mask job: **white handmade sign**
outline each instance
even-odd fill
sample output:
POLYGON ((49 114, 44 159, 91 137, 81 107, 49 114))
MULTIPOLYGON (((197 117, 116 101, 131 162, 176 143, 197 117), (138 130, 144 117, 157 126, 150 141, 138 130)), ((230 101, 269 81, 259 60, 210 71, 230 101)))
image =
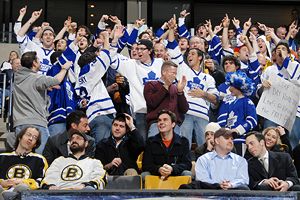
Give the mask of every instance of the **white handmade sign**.
POLYGON ((283 126, 285 128, 289 131, 291 131, 294 123, 297 112, 297 109, 300 97, 300 88, 291 82, 280 77, 275 74, 271 74, 269 81, 271 82, 271 86, 269 89, 265 89, 260 99, 256 109, 258 115, 259 115, 274 122, 279 125, 283 126))

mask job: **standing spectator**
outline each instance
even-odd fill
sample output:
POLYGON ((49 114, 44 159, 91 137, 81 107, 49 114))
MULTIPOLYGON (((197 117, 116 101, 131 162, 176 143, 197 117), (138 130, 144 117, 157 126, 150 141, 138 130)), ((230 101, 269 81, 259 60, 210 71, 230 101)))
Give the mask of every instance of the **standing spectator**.
POLYGON ((13 102, 13 111, 14 125, 16 129, 15 133, 18 134, 20 130, 30 125, 33 125, 39 129, 41 133, 41 144, 37 151, 38 153, 42 153, 48 137, 49 137, 49 132, 47 126, 48 122, 47 119, 48 113, 47 108, 47 96, 46 92, 48 88, 57 85, 63 80, 66 73, 69 68, 72 64, 72 62, 67 62, 61 66, 61 70, 55 77, 51 77, 43 75, 37 73, 40 69, 40 61, 37 56, 36 52, 27 52, 22 55, 21 62, 22 67, 16 72, 15 77, 14 87, 13 94, 14 95, 13 102))
POLYGON ((203 72, 203 68, 202 64, 204 59, 204 53, 197 48, 196 48, 191 45, 189 50, 187 59, 188 65, 183 62, 183 57, 181 53, 175 40, 174 30, 176 26, 176 21, 172 18, 169 22, 169 42, 168 46, 176 52, 175 56, 179 65, 177 75, 179 80, 185 74, 187 81, 184 91, 187 95, 187 100, 189 104, 189 109, 182 124, 180 128, 181 132, 184 137, 188 138, 190 149, 192 140, 193 132, 195 133, 196 139, 198 145, 203 144, 204 135, 204 131, 206 126, 209 122, 208 111, 210 106, 214 107, 218 104, 217 98, 219 94, 216 88, 214 79, 210 75, 203 72))
POLYGON ((169 176, 192 175, 190 171, 192 166, 191 162, 191 158, 189 148, 188 140, 184 137, 180 136, 173 131, 176 124, 176 115, 170 111, 163 110, 158 113, 158 125, 159 133, 156 135, 148 139, 146 144, 142 163, 143 163, 142 167, 143 171, 142 176, 144 177, 151 174, 154 175, 159 175, 162 179, 166 179, 169 176))
POLYGON ((138 169, 136 161, 138 157, 144 148, 144 142, 142 136, 138 132, 133 123, 133 120, 131 116, 127 114, 119 113, 114 119, 112 123, 111 136, 100 141, 96 148, 95 154, 95 158, 100 160, 104 166, 104 168, 108 173, 110 175, 138 175, 138 169))
POLYGON ((219 111, 218 122, 221 127, 227 127, 225 128, 235 129, 238 134, 242 135, 246 133, 255 128, 257 124, 257 120, 256 109, 254 104, 248 97, 253 93, 254 87, 252 80, 248 78, 246 74, 240 71, 236 71, 238 72, 227 73, 226 78, 226 83, 230 86, 229 90, 230 90, 232 96, 237 98, 233 101, 228 101, 221 105, 219 111))
POLYGON ((158 133, 157 120, 157 115, 161 110, 166 109, 176 114, 177 121, 176 122, 175 132, 180 135, 180 129, 179 127, 182 123, 184 119, 184 115, 187 111, 189 106, 184 94, 184 88, 186 84, 186 78, 184 75, 177 85, 174 82, 176 78, 177 72, 177 65, 171 61, 165 61, 161 68, 161 78, 156 81, 151 81, 145 84, 144 91, 144 96, 146 101, 147 109, 147 116, 146 114, 147 124, 149 129, 148 133, 148 137, 154 136, 158 133))
POLYGON ((42 8, 41 10, 33 12, 31 17, 30 18, 21 28, 17 34, 17 40, 20 44, 20 48, 25 52, 32 51, 36 51, 37 56, 39 60, 41 66, 39 70, 39 73, 44 74, 50 69, 52 65, 50 61, 50 57, 51 55, 54 51, 54 43, 55 33, 53 29, 49 24, 50 23, 43 23, 42 26, 38 32, 33 40, 37 40, 36 42, 32 41, 26 33, 29 29, 32 24, 40 17, 42 13, 42 8), (40 34, 41 38, 37 38, 39 37, 40 34))
POLYGON ((78 95, 87 102, 87 109, 86 111, 91 129, 91 136, 95 138, 96 145, 101 139, 109 137, 110 133, 111 124, 113 119, 113 114, 116 112, 113 103, 103 82, 101 78, 103 77, 111 63, 111 58, 109 50, 109 39, 108 32, 100 32, 104 39, 104 45, 98 55, 93 52, 86 52, 79 57, 78 64, 80 67, 80 72, 78 80, 76 83, 75 89, 78 95))
POLYGON ((15 145, 15 151, 8 153, 0 153, 0 164, 1 168, 0 173, 0 199, 15 199, 19 192, 26 190, 32 190, 40 188, 40 183, 48 167, 46 159, 42 156, 38 154, 34 153, 36 148, 38 148, 41 142, 41 132, 37 129, 33 127, 28 127, 23 129, 17 137, 15 145))

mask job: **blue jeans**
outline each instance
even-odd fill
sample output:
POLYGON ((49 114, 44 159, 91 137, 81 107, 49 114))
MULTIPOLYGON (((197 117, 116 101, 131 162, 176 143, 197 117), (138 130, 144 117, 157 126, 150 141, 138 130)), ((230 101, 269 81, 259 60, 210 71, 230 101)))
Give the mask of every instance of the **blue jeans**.
POLYGON ((206 120, 199 117, 193 116, 194 115, 185 114, 185 119, 180 127, 181 135, 185 137, 189 140, 189 144, 190 148, 191 148, 193 132, 195 133, 197 145, 199 146, 204 143, 205 139, 204 138, 204 132, 206 127, 209 122, 206 120))
POLYGON ((53 136, 57 134, 62 133, 66 131, 66 123, 55 123, 57 124, 53 124, 48 127, 48 129, 51 137, 52 136, 53 136))
MULTIPOLYGON (((148 138, 154 136, 159 133, 158 126, 157 128, 157 123, 152 123, 149 128, 148 133, 148 138)), ((181 135, 180 130, 180 128, 177 124, 174 128, 174 132, 179 135, 181 135)))
POLYGON ((294 150, 295 146, 297 146, 299 144, 300 136, 300 118, 298 117, 297 116, 293 125, 293 127, 289 135, 289 139, 292 147, 294 150))
POLYGON ((43 151, 49 136, 50 136, 49 131, 47 127, 43 127, 38 125, 24 124, 26 125, 22 125, 16 126, 15 131, 16 135, 18 135, 21 131, 22 130, 27 127, 34 127, 38 129, 41 133, 41 143, 39 147, 34 151, 37 153, 42 154, 43 151))
POLYGON ((147 137, 147 130, 146 115, 145 113, 135 113, 135 119, 136 127, 142 137, 143 137, 144 141, 146 141, 147 137))
POLYGON ((113 118, 113 114, 109 114, 107 115, 100 115, 96 117, 91 121, 89 125, 91 129, 91 133, 90 136, 92 136, 95 140, 95 144, 97 145, 99 141, 100 141, 105 138, 108 138, 110 135, 113 118))

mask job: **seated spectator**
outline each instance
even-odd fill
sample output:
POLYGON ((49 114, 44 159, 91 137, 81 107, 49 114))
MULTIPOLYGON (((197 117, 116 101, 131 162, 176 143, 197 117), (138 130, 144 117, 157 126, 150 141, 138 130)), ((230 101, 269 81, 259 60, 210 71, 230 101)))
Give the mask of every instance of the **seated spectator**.
POLYGON ((214 150, 214 136, 215 132, 221 128, 219 124, 214 122, 211 122, 206 126, 205 131, 205 143, 195 149, 195 160, 199 159, 197 158, 208 152, 210 152, 214 150))
POLYGON ((248 168, 250 181, 249 185, 251 189, 258 190, 269 190, 285 192, 286 191, 299 191, 300 187, 296 169, 290 156, 286 153, 278 152, 268 151, 266 147, 265 138, 261 133, 255 132, 250 132, 246 137, 246 143, 248 150, 253 157, 248 160, 248 168))
POLYGON ((103 189, 105 185, 105 175, 106 173, 100 161, 96 159, 93 159, 86 155, 86 149, 88 146, 88 140, 87 135, 77 130, 69 130, 70 137, 69 141, 70 145, 70 151, 73 152, 66 157, 61 156, 53 161, 53 162, 48 169, 42 182, 42 188, 52 190, 90 190, 103 189))
POLYGON ((143 171, 142 176, 144 177, 151 174, 161 176, 162 179, 165 179, 169 176, 191 175, 190 171, 192 166, 188 140, 184 137, 177 135, 173 130, 176 124, 176 115, 170 111, 162 110, 158 115, 158 125, 159 133, 156 135, 148 139, 146 144, 142 162, 142 167, 143 171))
MULTIPOLYGON (((85 113, 81 111, 74 111, 67 116, 66 121, 66 127, 67 131, 60 133, 48 138, 43 154, 47 160, 49 164, 49 165, 57 158, 61 156, 67 157, 71 152, 69 146, 70 144, 68 143, 69 139, 68 131, 72 129, 76 130, 82 133, 87 134, 90 130, 87 117, 85 113)), ((86 149, 86 154, 91 157, 95 156, 94 155, 95 147, 95 141, 92 137, 87 135, 88 142, 88 146, 86 149)))
POLYGON ((292 155, 291 151, 292 149, 288 136, 285 131, 283 127, 279 126, 277 127, 269 127, 263 130, 262 134, 264 135, 265 139, 265 144, 268 151, 283 152, 290 153, 288 154, 292 155))
POLYGON ((39 188, 40 183, 48 166, 46 159, 41 155, 34 153, 36 148, 38 148, 41 142, 41 135, 40 131, 36 128, 32 127, 27 127, 20 132, 17 136, 15 146, 16 150, 10 153, 0 153, 0 164, 1 168, 0 173, 0 199, 15 199, 19 192, 26 190, 33 190, 39 188))
POLYGON ((139 155, 144 149, 144 142, 142 137, 134 126, 132 117, 130 115, 123 113, 125 114, 118 114, 113 121, 111 131, 111 136, 100 141, 97 145, 95 153, 95 158, 100 160, 104 166, 104 168, 108 173, 110 175, 138 175, 138 169, 136 161, 139 155))
POLYGON ((226 129, 222 128, 215 132, 214 137, 214 151, 205 154, 198 158, 195 169, 196 171, 196 180, 190 184, 181 186, 180 189, 221 189, 225 190, 232 189, 240 189, 249 190, 248 186, 249 180, 247 168, 247 161, 242 157, 236 154, 231 152, 234 146, 233 143, 233 131, 226 129))

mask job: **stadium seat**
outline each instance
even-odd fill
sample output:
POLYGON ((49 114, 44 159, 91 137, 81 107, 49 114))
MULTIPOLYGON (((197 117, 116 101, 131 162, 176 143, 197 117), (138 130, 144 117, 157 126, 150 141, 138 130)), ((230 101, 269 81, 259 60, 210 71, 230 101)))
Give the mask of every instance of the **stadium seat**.
POLYGON ((139 156, 138 157, 136 162, 139 170, 142 171, 142 165, 143 153, 145 152, 141 152, 139 156))
POLYGON ((161 189, 176 190, 183 184, 187 184, 191 183, 191 177, 189 176, 171 176, 164 180, 161 179, 160 176, 147 175, 146 177, 145 175, 145 189, 161 189))
POLYGON ((108 190, 117 189, 137 189, 141 190, 142 189, 142 185, 141 176, 137 175, 139 176, 108 176, 107 179, 107 186, 104 188, 108 190))

